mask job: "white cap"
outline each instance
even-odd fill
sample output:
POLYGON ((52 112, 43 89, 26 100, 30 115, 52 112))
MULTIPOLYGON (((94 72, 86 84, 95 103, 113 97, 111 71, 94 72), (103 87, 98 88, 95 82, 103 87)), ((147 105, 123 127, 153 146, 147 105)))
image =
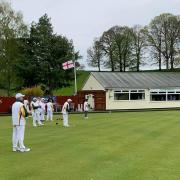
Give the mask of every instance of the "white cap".
POLYGON ((26 96, 20 93, 17 93, 15 96, 16 99, 20 98, 26 96))
POLYGON ((67 102, 72 102, 72 100, 70 99, 68 99, 67 102))

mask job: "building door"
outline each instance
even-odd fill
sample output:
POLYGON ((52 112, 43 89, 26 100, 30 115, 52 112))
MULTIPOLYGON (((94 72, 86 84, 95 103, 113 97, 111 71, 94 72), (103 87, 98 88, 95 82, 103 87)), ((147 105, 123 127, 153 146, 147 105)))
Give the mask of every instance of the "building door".
POLYGON ((88 101, 89 106, 90 110, 94 110, 95 106, 94 101, 94 95, 92 94, 87 94, 86 96, 85 94, 85 99, 89 100, 88 101))
POLYGON ((104 91, 98 90, 100 91, 96 90, 98 91, 79 91, 78 94, 78 104, 83 105, 85 98, 89 99, 88 100, 89 105, 90 103, 90 108, 92 108, 92 110, 96 111, 100 111, 104 110, 102 111, 106 110, 106 92, 104 91))

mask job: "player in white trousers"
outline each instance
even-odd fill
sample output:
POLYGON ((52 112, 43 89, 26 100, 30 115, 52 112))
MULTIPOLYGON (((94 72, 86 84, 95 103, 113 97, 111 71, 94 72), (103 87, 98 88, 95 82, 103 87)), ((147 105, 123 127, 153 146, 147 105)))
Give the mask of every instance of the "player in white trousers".
POLYGON ((52 101, 52 99, 49 99, 47 105, 47 121, 50 121, 48 120, 53 121, 53 113, 54 109, 52 101))
POLYGON ((88 119, 88 114, 89 108, 88 99, 85 99, 83 107, 84 113, 84 118, 87 119, 88 119))
POLYGON ((19 93, 14 97, 16 97, 16 101, 12 106, 12 116, 13 134, 12 136, 13 152, 21 151, 19 152, 26 152, 30 151, 30 148, 25 147, 24 142, 24 138, 25 128, 27 112, 23 103, 23 97, 25 96, 20 93, 19 93))
POLYGON ((70 110, 70 103, 73 101, 70 99, 68 99, 64 104, 62 108, 63 122, 63 126, 65 127, 69 127, 68 118, 68 113, 70 110))
POLYGON ((45 116, 46 108, 45 99, 43 98, 41 98, 40 105, 41 106, 40 113, 40 118, 41 122, 44 122, 45 120, 45 116))
POLYGON ((39 123, 37 124, 41 126, 42 125, 43 125, 41 121, 40 120, 40 114, 39 109, 40 107, 38 103, 36 98, 33 98, 33 101, 31 103, 32 114, 33 120, 33 126, 35 127, 38 125, 35 123, 39 123))
POLYGON ((38 124, 43 125, 42 121, 41 117, 42 119, 42 108, 41 104, 42 106, 41 102, 41 98, 39 96, 37 99, 37 103, 38 107, 37 112, 38 114, 37 115, 38 121, 37 119, 38 123, 38 124))

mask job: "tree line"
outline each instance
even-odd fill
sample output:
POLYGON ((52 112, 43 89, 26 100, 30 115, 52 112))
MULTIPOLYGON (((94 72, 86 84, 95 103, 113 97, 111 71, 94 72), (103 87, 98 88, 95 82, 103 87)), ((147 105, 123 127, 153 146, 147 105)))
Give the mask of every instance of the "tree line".
POLYGON ((172 15, 174 14, 165 13, 161 14, 153 19, 151 21, 147 26, 135 25, 134 27, 122 26, 116 26, 112 27, 103 33, 99 38, 95 38, 93 43, 91 47, 87 50, 87 58, 88 64, 92 67, 98 67, 98 71, 101 71, 103 69, 111 69, 111 71, 118 71, 122 72, 131 70, 132 71, 140 71, 140 67, 150 62, 150 64, 158 65, 159 72, 164 68, 167 70, 172 70, 180 65, 180 16, 172 15))
POLYGON ((0 73, 0 89, 5 89, 8 96, 12 90, 18 90, 24 87, 30 87, 40 85, 47 89, 47 93, 51 93, 54 88, 60 88, 58 87, 68 86, 70 82, 73 78, 73 70, 64 71, 62 68, 62 63, 68 60, 76 59, 76 60, 80 57, 78 52, 75 52, 74 48, 73 41, 62 35, 55 34, 53 28, 50 17, 46 14, 39 18, 38 22, 32 22, 29 28, 24 22, 22 14, 13 10, 10 4, 5 2, 1 2, 0 5, 0 73))

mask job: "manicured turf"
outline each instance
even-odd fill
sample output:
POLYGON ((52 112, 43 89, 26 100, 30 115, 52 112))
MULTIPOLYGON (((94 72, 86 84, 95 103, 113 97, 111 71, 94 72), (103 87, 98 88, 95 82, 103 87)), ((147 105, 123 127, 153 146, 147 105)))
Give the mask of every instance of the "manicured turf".
MULTIPOLYGON (((44 127, 32 128, 31 118, 26 128, 25 144, 32 148, 31 152, 27 153, 15 153, 11 152, 11 134, 12 130, 10 117, 0 117, 0 180, 180 180, 180 111, 165 111, 163 112, 146 112, 90 114, 89 120, 84 120, 81 115, 70 115, 71 128, 64 128, 60 125, 55 124, 56 120, 52 123, 48 122, 44 127)), ((62 121, 57 122, 62 123, 62 121)))

